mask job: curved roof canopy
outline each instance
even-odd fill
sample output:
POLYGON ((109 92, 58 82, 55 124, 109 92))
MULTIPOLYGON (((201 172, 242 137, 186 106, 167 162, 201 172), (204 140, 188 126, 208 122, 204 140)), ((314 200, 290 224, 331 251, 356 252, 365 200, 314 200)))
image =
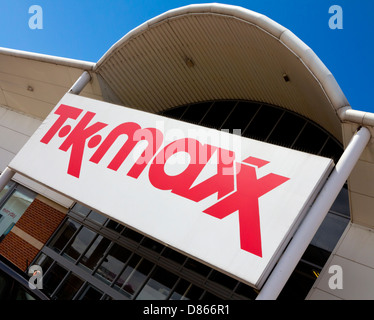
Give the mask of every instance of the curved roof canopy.
POLYGON ((131 31, 110 48, 106 54, 98 61, 94 68, 101 82, 104 98, 131 107, 151 112, 158 112, 168 108, 194 102, 219 99, 241 99, 258 101, 280 106, 303 115, 317 123, 342 141, 341 124, 337 112, 340 108, 349 106, 348 102, 331 73, 311 49, 290 31, 265 16, 237 6, 214 4, 202 4, 188 6, 169 11, 148 21, 131 31))

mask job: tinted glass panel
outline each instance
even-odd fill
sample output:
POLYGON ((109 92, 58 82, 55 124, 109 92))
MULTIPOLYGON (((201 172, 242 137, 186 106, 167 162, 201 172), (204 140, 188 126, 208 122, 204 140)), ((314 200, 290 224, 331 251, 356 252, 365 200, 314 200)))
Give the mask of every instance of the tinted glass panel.
POLYGON ((262 107, 251 122, 248 128, 243 134, 244 136, 252 138, 259 140, 265 140, 268 136, 272 130, 279 119, 283 111, 277 108, 269 108, 262 107))
POLYGON ((269 137, 268 142, 288 147, 291 147, 296 138, 307 121, 299 117, 290 113, 285 113, 282 117, 269 137))
POLYGON ((119 233, 123 231, 124 227, 124 226, 118 223, 117 222, 110 219, 109 219, 106 225, 106 227, 114 231, 119 233))
POLYGON ((90 209, 85 206, 82 205, 78 203, 76 203, 72 209, 75 212, 83 216, 87 216, 90 211, 90 209))
POLYGON ((340 192, 330 210, 344 215, 348 217, 350 216, 349 203, 349 197, 348 190, 345 186, 340 192))
POLYGON ((137 297, 136 300, 165 300, 168 296, 172 288, 177 280, 177 276, 169 272, 162 268, 158 267, 153 274, 137 297))
POLYGON ((209 127, 213 127, 218 129, 222 125, 236 103, 235 101, 223 101, 219 102, 214 102, 213 106, 211 107, 209 111, 205 116, 200 124, 201 125, 209 127))
POLYGON ((253 288, 243 283, 240 283, 237 288, 235 292, 240 295, 246 297, 250 299, 255 299, 257 295, 257 294, 253 288))
POLYGON ((131 228, 125 228, 124 232, 122 233, 125 237, 135 241, 138 242, 140 242, 143 237, 144 236, 139 233, 130 229, 131 228))
POLYGON ((11 195, 1 207, 0 210, 0 241, 6 236, 21 217, 33 201, 36 195, 35 193, 25 188, 18 185, 11 195))
POLYGON ((211 268, 199 262, 192 259, 188 259, 184 267, 193 271, 204 276, 207 276, 211 270, 211 268))
POLYGON ((84 290, 80 295, 79 300, 100 300, 103 294, 104 293, 90 285, 87 285, 84 290))
POLYGON ((106 222, 107 218, 104 216, 94 211, 91 211, 91 212, 88 216, 87 218, 90 220, 102 225, 103 224, 106 222))
POLYGON ((234 288, 237 283, 238 282, 234 279, 218 271, 214 270, 211 274, 208 279, 226 287, 231 289, 235 289, 234 288))
POLYGON ((64 300, 71 300, 75 295, 78 291, 83 283, 83 281, 75 275, 74 274, 70 274, 64 282, 59 288, 57 292, 54 296, 53 298, 55 299, 64 300))
POLYGON ((346 227, 349 221, 347 218, 343 217, 333 214, 329 213, 324 220, 313 239, 311 243, 312 244, 318 247, 331 252, 335 247, 335 246, 346 227))
POLYGON ((48 269, 52 264, 54 260, 47 256, 48 255, 42 254, 38 257, 38 259, 32 264, 37 265, 38 265, 42 268, 42 272, 44 273, 47 272, 48 269))
POLYGON ((82 228, 75 237, 72 243, 68 245, 68 246, 64 252, 64 255, 74 260, 77 260, 82 253, 83 253, 94 238, 96 234, 96 233, 90 230, 85 227, 82 227, 82 228))
POLYGON ((311 153, 316 154, 321 150, 327 139, 327 134, 320 129, 314 125, 309 122, 305 127, 296 141, 294 145, 294 149, 295 148, 302 151, 311 153))
POLYGON ((72 237, 78 229, 80 226, 80 224, 70 219, 67 219, 64 224, 59 230, 53 239, 49 244, 48 246, 58 253, 60 253, 68 242, 72 237))
POLYGON ((182 263, 186 260, 186 256, 176 251, 169 248, 167 248, 163 251, 162 256, 163 256, 166 258, 167 258, 180 264, 184 264, 182 263))
POLYGON ((2 199, 10 189, 10 188, 14 186, 16 184, 13 182, 11 182, 7 184, 3 189, 3 190, 0 191, 0 200, 2 200, 2 199))
POLYGON ((201 296, 204 290, 198 287, 193 285, 187 281, 184 280, 180 280, 178 284, 174 290, 172 296, 171 294, 170 300, 198 300, 201 296))
POLYGON ((145 239, 141 242, 142 246, 143 246, 152 250, 159 253, 160 252, 161 252, 164 246, 158 242, 155 241, 149 238, 143 238, 145 239))
POLYGON ((84 266, 92 270, 94 269, 101 258, 102 258, 110 243, 110 240, 107 239, 99 235, 92 244, 81 259, 79 264, 84 266))
POLYGON ((339 143, 334 140, 330 138, 326 144, 323 148, 321 155, 329 158, 333 159, 335 163, 337 163, 343 152, 343 150, 339 143))
POLYGON ((113 280, 120 274, 126 263, 131 254, 130 251, 116 244, 114 244, 109 251, 107 255, 97 270, 95 276, 107 283, 111 284, 113 280))
POLYGON ((315 268, 309 264, 301 262, 299 262, 295 270, 289 279, 287 283, 280 294, 277 300, 281 300, 285 299, 290 300, 290 299, 295 300, 304 300, 310 289, 313 285, 317 277, 316 276, 320 270, 315 268))
POLYGON ((224 124, 222 128, 225 129, 240 129, 242 133, 243 133, 245 129, 252 119, 254 115, 255 115, 259 108, 259 105, 257 104, 246 102, 239 102, 224 124))
POLYGON ((193 122, 194 123, 198 123, 203 117, 207 111, 207 107, 208 107, 213 103, 209 102, 207 103, 200 104, 194 105, 190 105, 186 111, 183 115, 181 119, 185 121, 193 122))
POLYGON ((132 298, 138 291, 145 281, 153 266, 152 263, 136 255, 134 255, 119 278, 116 282, 115 288, 117 289, 121 288, 120 291, 125 294, 128 298, 132 298))
POLYGON ((67 273, 67 270, 62 267, 58 264, 54 264, 49 270, 43 277, 43 292, 48 295, 50 296, 61 282, 67 273))
POLYGON ((185 110, 185 108, 183 107, 178 107, 168 110, 167 111, 168 117, 175 118, 175 119, 179 119, 182 115, 185 110))

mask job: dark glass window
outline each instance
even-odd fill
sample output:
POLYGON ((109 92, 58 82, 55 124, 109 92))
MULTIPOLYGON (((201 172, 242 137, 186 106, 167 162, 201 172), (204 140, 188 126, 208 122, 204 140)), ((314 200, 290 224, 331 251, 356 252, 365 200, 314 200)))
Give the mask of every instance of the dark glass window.
POLYGON ((76 232, 80 226, 81 225, 71 219, 67 219, 63 225, 59 230, 52 240, 49 244, 49 248, 50 246, 54 251, 58 252, 58 253, 62 251, 65 246, 76 232))
POLYGON ((59 288, 56 293, 55 293, 53 298, 57 300, 71 300, 75 295, 83 284, 83 280, 82 280, 74 274, 70 274, 67 278, 59 288))
POLYGON ((39 258, 35 260, 34 264, 40 266, 44 273, 47 271, 54 261, 54 260, 47 256, 48 255, 42 254, 38 257, 39 258))
POLYGON ((139 300, 165 300, 168 296, 172 288, 176 282, 178 278, 177 276, 169 272, 162 268, 158 267, 153 273, 151 277, 143 288, 139 294, 136 299, 139 300))
POLYGON ((316 268, 312 265, 301 260, 296 267, 295 270, 280 294, 277 300, 302 300, 306 297, 314 283, 321 269, 316 268))
POLYGON ((72 210, 77 213, 83 216, 87 216, 89 214, 90 210, 90 209, 85 206, 81 205, 83 204, 77 203, 73 206, 72 210))
POLYGON ((236 287, 237 282, 236 280, 218 271, 214 270, 210 275, 208 279, 216 283, 226 287, 230 289, 234 289, 235 285, 236 287))
POLYGON ((129 228, 125 228, 124 232, 122 233, 124 237, 128 238, 137 242, 142 241, 140 240, 144 237, 141 234, 129 228))
POLYGON ((211 270, 212 269, 203 264, 197 261, 192 259, 188 259, 184 266, 185 268, 193 271, 204 276, 207 276, 211 270))
POLYGON ((203 117, 206 114, 207 110, 212 104, 211 102, 207 102, 209 103, 205 103, 196 105, 192 105, 185 110, 185 112, 182 117, 183 120, 186 121, 194 123, 198 123, 203 117))
POLYGON ((349 218, 350 214, 349 205, 349 200, 348 189, 347 186, 343 187, 333 204, 331 209, 329 210, 333 212, 342 214, 349 218))
POLYGON ((174 290, 173 294, 171 295, 170 300, 199 300, 199 299, 202 295, 204 291, 204 290, 196 286, 195 286, 187 281, 183 280, 181 280, 178 284, 174 290))
POLYGON ((163 245, 158 242, 146 237, 145 237, 141 243, 142 245, 143 246, 152 250, 159 253, 160 252, 161 252, 164 247, 163 245))
POLYGON ((169 248, 165 248, 165 249, 161 255, 179 264, 184 264, 182 263, 186 260, 186 256, 176 251, 169 248))
POLYGON ((103 237, 103 236, 99 235, 91 245, 89 249, 85 252, 83 256, 80 260, 79 265, 81 265, 90 269, 91 270, 95 269, 94 268, 104 255, 105 252, 110 244, 111 243, 109 239, 103 237))
POLYGON ((302 151, 307 152, 314 154, 318 154, 321 150, 325 143, 328 137, 326 133, 314 125, 309 122, 304 128, 300 135, 294 144, 294 148, 302 151))
POLYGON ((132 252, 122 247, 115 243, 110 249, 107 255, 98 268, 95 274, 95 276, 99 278, 108 284, 112 283, 115 278, 120 274, 132 252))
POLYGON ((313 245, 330 252, 333 250, 340 237, 344 231, 347 225, 347 218, 332 213, 328 213, 326 217, 315 235, 311 243, 313 245))
POLYGON ((94 211, 91 211, 87 218, 88 219, 93 221, 101 225, 102 225, 106 222, 107 218, 100 214, 94 211))
POLYGON ((114 287, 124 293, 128 298, 132 298, 139 290, 142 286, 151 270, 152 270, 153 264, 149 261, 135 254, 131 259, 119 278, 117 280, 114 287))
POLYGON ((96 234, 96 233, 85 227, 82 227, 73 240, 67 247, 64 252, 64 255, 72 259, 73 260, 77 260, 80 256, 86 249, 94 238, 96 234))
POLYGON ((217 101, 219 102, 214 102, 214 103, 202 120, 200 124, 200 125, 210 127, 219 128, 223 125, 225 120, 235 106, 236 105, 236 101, 217 101))
POLYGON ((100 300, 103 294, 104 293, 91 285, 87 284, 82 292, 79 297, 78 300, 100 300))
POLYGON ((268 142, 287 147, 291 147, 293 143, 299 134, 301 130, 305 124, 305 120, 293 114, 289 113, 285 113, 277 124, 270 136, 268 142))
POLYGON ((114 231, 119 233, 123 231, 124 227, 124 226, 120 224, 113 220, 109 219, 106 225, 106 227, 114 231))
POLYGON ((48 295, 51 296, 57 287, 62 281, 63 279, 66 275, 68 271, 57 263, 55 263, 48 271, 43 277, 43 292, 48 295))
POLYGON ((336 164, 344 151, 342 149, 334 139, 330 138, 322 149, 321 154, 322 155, 326 157, 331 158, 333 159, 336 164))
POLYGON ((33 192, 20 185, 10 183, 7 188, 6 193, 1 196, 4 197, 4 201, 0 201, 0 242, 7 236, 10 231, 22 216, 27 209, 33 201, 37 194, 33 192))
POLYGON ((5 196, 10 189, 15 186, 15 183, 11 181, 12 182, 10 182, 3 188, 4 189, 0 191, 0 201, 4 199, 1 198, 5 197, 5 196))
POLYGON ((271 132, 278 121, 283 112, 281 109, 276 108, 272 108, 271 112, 269 112, 269 108, 262 107, 261 108, 252 120, 248 128, 244 131, 243 136, 259 140, 266 140, 268 136, 271 132))
POLYGON ((221 300, 220 298, 215 295, 211 293, 206 291, 203 295, 201 299, 202 301, 211 302, 213 303, 218 301, 221 300))
POLYGON ((253 300, 256 298, 257 294, 253 288, 243 283, 239 283, 239 284, 235 292, 241 296, 246 297, 253 300))
POLYGON ((235 108, 229 116, 225 123, 223 124, 222 128, 225 129, 240 129, 242 133, 243 133, 247 126, 255 115, 259 109, 260 105, 258 104, 247 102, 238 102, 238 103, 235 108))
POLYGON ((170 110, 167 110, 168 116, 169 117, 177 119, 181 119, 180 118, 183 114, 185 112, 185 108, 174 108, 170 110))

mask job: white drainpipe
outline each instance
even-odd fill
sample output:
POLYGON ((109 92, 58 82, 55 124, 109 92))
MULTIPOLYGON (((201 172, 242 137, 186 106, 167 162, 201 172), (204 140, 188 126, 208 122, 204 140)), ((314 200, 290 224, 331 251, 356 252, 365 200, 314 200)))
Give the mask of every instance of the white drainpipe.
POLYGON ((74 94, 79 95, 80 93, 88 83, 91 79, 89 72, 85 71, 84 71, 80 77, 78 79, 73 85, 68 92, 74 94))
POLYGON ((4 188, 12 178, 14 176, 15 172, 9 168, 7 166, 6 168, 2 173, 0 176, 0 190, 1 192, 4 188))

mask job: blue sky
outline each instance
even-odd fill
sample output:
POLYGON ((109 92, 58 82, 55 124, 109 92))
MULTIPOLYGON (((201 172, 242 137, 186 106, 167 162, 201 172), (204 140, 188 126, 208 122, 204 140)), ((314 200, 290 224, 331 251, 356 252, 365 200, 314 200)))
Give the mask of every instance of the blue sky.
MULTIPOLYGON (((31 0, 0 0, 0 47, 22 50, 95 62, 117 41, 129 31, 149 19, 170 9, 198 2, 179 0, 156 1, 146 0, 131 1, 123 0, 31 0), (29 19, 34 15, 29 13, 29 8, 33 5, 39 5, 43 11, 43 29, 29 29, 29 19)), ((370 94, 374 91, 374 0, 250 0, 242 1, 226 0, 221 3, 238 5, 266 15, 292 31, 303 41, 312 48, 334 75, 353 108, 356 109, 374 112, 374 102, 370 94), (343 29, 330 29, 328 23, 333 14, 328 13, 331 5, 339 5, 343 11, 343 29)))

